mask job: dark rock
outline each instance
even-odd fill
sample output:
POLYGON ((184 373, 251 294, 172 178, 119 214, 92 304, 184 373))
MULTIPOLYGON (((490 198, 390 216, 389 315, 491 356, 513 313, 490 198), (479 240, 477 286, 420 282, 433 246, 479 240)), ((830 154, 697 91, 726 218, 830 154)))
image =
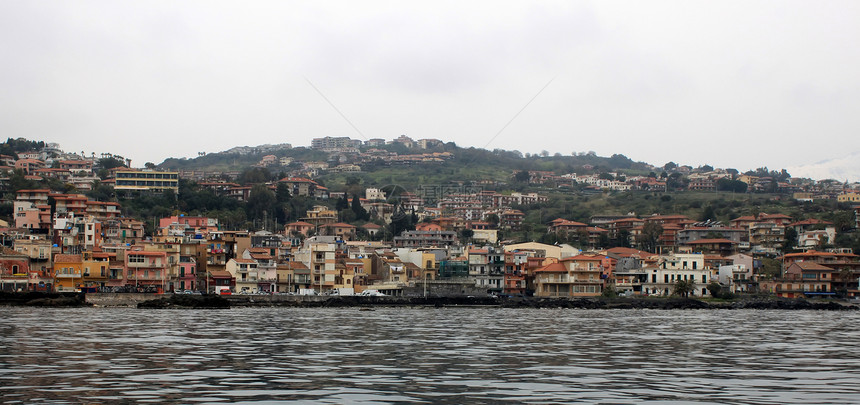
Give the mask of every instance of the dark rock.
POLYGON ((138 308, 193 308, 197 309, 206 308, 221 309, 230 308, 230 302, 218 295, 209 294, 207 295, 190 295, 177 294, 169 296, 142 302, 137 305, 138 308))

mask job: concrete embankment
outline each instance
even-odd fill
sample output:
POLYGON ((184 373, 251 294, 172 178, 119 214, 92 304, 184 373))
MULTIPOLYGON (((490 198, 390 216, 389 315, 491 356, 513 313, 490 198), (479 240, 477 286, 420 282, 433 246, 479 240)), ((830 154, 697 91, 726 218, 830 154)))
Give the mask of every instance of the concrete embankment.
POLYGON ((140 303, 155 299, 162 297, 161 295, 150 293, 90 293, 86 294, 86 303, 98 307, 137 307, 140 303))

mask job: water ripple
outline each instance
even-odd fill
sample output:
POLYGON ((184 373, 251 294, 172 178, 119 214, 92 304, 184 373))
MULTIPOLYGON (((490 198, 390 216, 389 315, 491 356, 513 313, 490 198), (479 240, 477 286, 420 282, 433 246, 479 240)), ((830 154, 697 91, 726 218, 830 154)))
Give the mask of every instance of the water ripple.
POLYGON ((0 398, 9 403, 154 402, 267 404, 276 402, 313 403, 594 403, 856 403, 860 395, 860 341, 855 330, 860 318, 856 313, 796 311, 714 311, 589 310, 469 308, 356 310, 349 308, 323 309, 257 308, 222 310, 156 311, 100 308, 60 309, 5 308, 0 323, 0 398))

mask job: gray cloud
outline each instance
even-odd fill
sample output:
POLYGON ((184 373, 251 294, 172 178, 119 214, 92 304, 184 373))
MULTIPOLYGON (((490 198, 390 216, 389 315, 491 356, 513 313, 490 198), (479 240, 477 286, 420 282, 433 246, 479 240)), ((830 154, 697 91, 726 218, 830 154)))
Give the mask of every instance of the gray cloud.
POLYGON ((856 2, 806 3, 665 1, 641 3, 613 2, 428 2, 424 3, 210 2, 130 2, 84 1, 70 3, 0 2, 0 54, 6 63, 0 64, 0 129, 4 134, 58 142, 68 150, 108 151, 130 155, 137 165, 171 156, 194 156, 199 150, 214 152, 237 145, 288 142, 303 146, 319 135, 358 136, 304 80, 308 76, 366 136, 392 138, 402 133, 455 141, 463 145, 483 146, 551 77, 557 79, 489 146, 521 150, 596 151, 602 154, 623 153, 635 159, 660 164, 670 161, 741 168, 797 166, 832 158, 835 144, 841 150, 860 150, 858 106, 860 53, 853 40, 860 37, 856 2))

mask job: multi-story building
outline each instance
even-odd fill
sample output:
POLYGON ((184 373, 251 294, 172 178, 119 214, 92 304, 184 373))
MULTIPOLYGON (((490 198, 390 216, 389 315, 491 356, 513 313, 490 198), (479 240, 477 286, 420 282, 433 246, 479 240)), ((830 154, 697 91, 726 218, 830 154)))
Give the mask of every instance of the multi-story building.
POLYGON ((302 263, 310 269, 312 288, 322 291, 331 289, 335 286, 336 268, 336 260, 337 244, 333 242, 335 238, 317 237, 312 237, 305 240, 305 244, 294 253, 295 260, 302 263))
POLYGON ((174 171, 130 170, 120 170, 116 172, 116 177, 115 190, 156 191, 173 190, 174 192, 178 191, 178 187, 179 173, 174 171))
POLYGON ((57 292, 73 292, 78 291, 83 281, 83 262, 81 254, 56 254, 53 261, 54 266, 55 286, 57 292))
POLYGON ((541 297, 583 297, 600 295, 603 290, 604 281, 607 277, 604 269, 602 256, 595 256, 580 255, 562 259, 557 263, 550 264, 534 271, 535 295, 541 297))
POLYGON ((150 251, 138 250, 140 247, 136 247, 131 250, 126 250, 124 263, 125 269, 125 274, 124 285, 155 292, 164 292, 169 280, 169 272, 168 254, 164 251, 150 251))
POLYGON ((795 298, 815 296, 832 296, 836 294, 833 284, 839 277, 839 272, 833 268, 814 262, 798 261, 789 264, 783 277, 763 282, 762 286, 764 290, 775 294, 780 297, 791 298, 795 298))
POLYGON ((394 237, 394 243, 395 247, 441 247, 450 246, 457 243, 456 233, 453 231, 421 231, 416 230, 412 231, 404 231, 398 236, 394 237))
POLYGON ((749 226, 749 243, 753 253, 766 254, 776 254, 781 251, 785 238, 785 226, 771 222, 755 222, 749 226))
POLYGON ((348 137, 333 137, 327 136, 322 138, 314 138, 311 142, 311 148, 326 151, 335 151, 347 149, 355 149, 361 146, 361 140, 354 140, 348 137))
POLYGON ((235 288, 237 292, 253 292, 258 291, 258 281, 259 277, 258 270, 258 265, 256 261, 252 259, 234 258, 228 261, 226 265, 226 270, 235 280, 235 288))

